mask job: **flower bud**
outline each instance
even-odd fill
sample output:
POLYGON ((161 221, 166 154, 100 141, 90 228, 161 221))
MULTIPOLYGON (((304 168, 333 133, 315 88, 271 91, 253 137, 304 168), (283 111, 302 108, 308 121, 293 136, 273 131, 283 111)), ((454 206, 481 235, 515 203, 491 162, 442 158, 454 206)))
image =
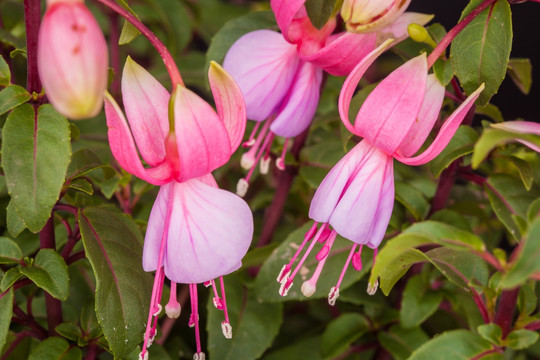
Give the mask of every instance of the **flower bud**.
POLYGON ((103 102, 103 93, 107 86, 108 74, 108 58, 107 45, 102 32, 93 16, 84 4, 83 0, 49 0, 39 33, 38 52, 38 65, 40 78, 47 94, 48 99, 58 112, 72 119, 81 119, 95 116, 101 109, 103 102))
POLYGON ((348 31, 352 32, 361 33, 372 32, 377 31, 385 27, 394 21, 405 11, 411 0, 344 0, 341 10, 341 15, 346 24, 348 31))

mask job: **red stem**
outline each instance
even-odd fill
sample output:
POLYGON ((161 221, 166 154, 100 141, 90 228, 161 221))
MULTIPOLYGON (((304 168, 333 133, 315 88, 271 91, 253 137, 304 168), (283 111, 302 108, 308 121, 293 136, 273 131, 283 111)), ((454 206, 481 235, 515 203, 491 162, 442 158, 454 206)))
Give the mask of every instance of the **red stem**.
POLYGON ((47 330, 40 325, 34 318, 25 313, 19 306, 14 303, 13 306, 13 312, 16 317, 12 320, 22 323, 21 324, 29 327, 38 339, 43 340, 47 338, 48 336, 47 330))
POLYGON ((498 0, 484 0, 481 4, 469 13, 466 17, 450 30, 437 46, 435 48, 427 58, 428 68, 432 66, 443 53, 450 44, 459 33, 475 18, 484 10, 493 3, 498 0))
POLYGON ((98 1, 111 9, 123 17, 138 29, 151 43, 161 56, 169 74, 172 84, 173 92, 177 85, 181 85, 184 86, 183 80, 171 54, 165 46, 153 32, 143 24, 132 14, 111 0, 96 0, 98 1))
POLYGON ((26 51, 27 57, 27 90, 31 93, 40 93, 42 87, 39 76, 37 62, 37 51, 39 32, 41 17, 41 0, 24 0, 25 25, 26 27, 26 37, 27 47, 26 51))
POLYGON ((510 332, 512 328, 514 314, 515 310, 520 289, 520 287, 516 287, 516 288, 508 290, 503 291, 500 298, 497 310, 495 317, 494 322, 501 327, 502 331, 502 338, 504 339, 510 332))

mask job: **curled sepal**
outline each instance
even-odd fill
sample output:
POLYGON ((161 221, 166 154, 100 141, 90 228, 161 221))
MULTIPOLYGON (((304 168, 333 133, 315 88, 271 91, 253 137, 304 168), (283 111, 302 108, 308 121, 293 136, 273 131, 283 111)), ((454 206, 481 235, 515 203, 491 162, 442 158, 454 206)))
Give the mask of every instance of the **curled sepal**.
POLYGON ((425 164, 435 158, 446 146, 450 141, 459 126, 470 109, 473 105, 475 101, 483 90, 485 86, 482 84, 449 116, 441 128, 437 136, 431 145, 420 155, 413 157, 405 157, 398 154, 394 154, 394 158, 403 163, 409 165, 413 165, 413 166, 425 164))
POLYGON ((212 61, 210 65, 208 76, 211 88, 216 105, 218 115, 225 127, 228 133, 231 147, 231 152, 234 152, 242 140, 245 131, 246 121, 246 108, 242 93, 239 87, 230 75, 216 62, 212 61))
POLYGON ((164 162, 155 167, 149 168, 145 168, 141 161, 132 135, 126 120, 120 108, 112 96, 107 92, 105 92, 105 112, 107 120, 109 144, 113 155, 123 169, 132 174, 154 185, 161 185, 171 180, 172 176, 172 170, 168 162, 164 162))
POLYGON ((176 155, 175 179, 180 182, 202 176, 209 173, 227 162, 232 153, 231 145, 227 129, 212 107, 195 93, 183 86, 178 85, 171 98, 174 111, 175 137, 176 146, 178 151, 176 155))
POLYGON ((122 81, 122 96, 127 118, 137 146, 142 157, 149 165, 154 166, 162 162, 166 156, 165 151, 164 140, 169 130, 168 115, 168 103, 171 96, 166 89, 146 70, 128 56, 123 70, 122 81))
POLYGON ((382 52, 384 52, 392 41, 391 39, 387 40, 363 58, 361 62, 357 64, 347 78, 341 90, 338 103, 338 107, 341 119, 344 124, 349 131, 356 134, 356 130, 349 120, 349 109, 351 100, 358 83, 366 71, 382 52))
POLYGON ((271 6, 276 18, 279 27, 283 35, 283 37, 289 41, 288 31, 292 21, 297 13, 302 7, 306 0, 271 0, 271 6))
POLYGON ((165 276, 172 281, 179 283, 201 283, 230 273, 241 266, 241 260, 248 250, 253 234, 253 221, 250 209, 246 202, 239 197, 229 192, 206 184, 195 178, 183 183, 171 182, 161 187, 149 219, 143 254, 143 268, 147 271, 155 271, 160 254, 161 240, 165 240, 164 253, 164 262, 165 276))

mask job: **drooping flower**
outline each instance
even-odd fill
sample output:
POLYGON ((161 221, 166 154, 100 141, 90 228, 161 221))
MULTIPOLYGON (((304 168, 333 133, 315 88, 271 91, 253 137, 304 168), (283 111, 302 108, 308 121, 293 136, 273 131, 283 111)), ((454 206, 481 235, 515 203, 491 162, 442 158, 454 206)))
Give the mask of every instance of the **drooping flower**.
POLYGON ((156 333, 157 317, 161 311, 160 300, 165 276, 171 281, 171 297, 165 309, 170 317, 179 317, 180 306, 176 299, 176 283, 189 283, 192 310, 189 325, 195 327, 197 351, 193 359, 205 359, 200 344, 198 313, 197 284, 212 285, 215 295, 214 302, 217 308, 224 311, 225 319, 222 323, 223 336, 229 338, 233 335, 228 316, 222 277, 238 269, 252 239, 253 221, 249 206, 240 197, 219 188, 210 173, 228 160, 241 141, 245 127, 245 106, 239 89, 232 79, 219 65, 212 63, 209 70, 209 78, 218 112, 197 95, 182 85, 178 85, 171 96, 160 83, 128 57, 122 79, 122 91, 127 120, 113 98, 108 93, 104 96, 111 151, 118 162, 126 171, 150 183, 161 186, 150 215, 143 251, 143 269, 156 272, 144 346, 140 358, 147 358, 147 349, 156 333), (215 282, 218 277, 221 283, 221 296, 219 296, 215 282), (139 154, 148 166, 144 166, 139 154))
MULTIPOLYGON (((277 279, 281 284, 280 293, 284 297, 292 285, 293 279, 317 241, 325 243, 317 258, 319 264, 312 278, 302 284, 302 291, 307 297, 315 292, 316 283, 336 235, 341 235, 354 243, 348 258, 335 287, 330 290, 328 301, 332 306, 339 295, 339 288, 346 270, 351 262, 356 270, 361 270, 361 252, 364 245, 376 250, 383 238, 393 209, 394 198, 393 159, 409 165, 419 165, 427 163, 437 156, 446 146, 483 89, 483 84, 464 101, 445 121, 432 144, 421 155, 413 156, 425 141, 438 118, 444 96, 444 88, 433 74, 429 75, 425 53, 410 60, 387 76, 369 95, 356 116, 354 125, 349 122, 349 107, 354 90, 363 74, 388 44, 384 43, 360 62, 351 73, 345 82, 339 97, 339 110, 342 121, 350 132, 363 138, 327 175, 317 190, 310 206, 309 216, 315 223, 295 256, 282 270, 277 279), (295 259, 311 239, 312 242, 296 268, 292 270, 295 259)), ((369 294, 376 292, 376 286, 368 289, 369 294)))
POLYGON ((47 8, 39 31, 38 50, 38 68, 41 81, 46 91, 48 99, 58 112, 72 119, 81 119, 95 116, 101 109, 103 102, 103 93, 107 87, 108 71, 108 55, 107 46, 102 32, 92 14, 86 7, 83 0, 47 0, 47 8))
MULTIPOLYGON (((282 34, 268 30, 259 30, 248 33, 237 40, 229 50, 224 61, 224 67, 238 83, 245 97, 248 118, 258 122, 248 141, 243 146, 251 148, 242 158, 242 166, 250 170, 245 178, 240 180, 237 193, 243 195, 246 191, 256 163, 261 159, 261 173, 268 171, 270 146, 275 135, 289 139, 303 132, 311 123, 319 101, 320 89, 324 71, 337 76, 347 75, 359 61, 387 38, 402 40, 407 36, 407 26, 414 22, 424 24, 430 20, 431 16, 411 13, 405 14, 394 23, 379 32, 368 34, 356 34, 345 32, 333 35, 337 20, 333 17, 320 29, 315 28, 307 15, 304 5, 305 0, 272 0, 271 4, 282 34)), ((276 161, 277 168, 284 169, 284 159, 288 143, 286 139, 282 154, 276 161)))
POLYGON ((394 21, 404 13, 411 0, 344 0, 341 9, 341 15, 346 24, 348 31, 361 33, 364 32, 371 32, 380 30, 394 21))

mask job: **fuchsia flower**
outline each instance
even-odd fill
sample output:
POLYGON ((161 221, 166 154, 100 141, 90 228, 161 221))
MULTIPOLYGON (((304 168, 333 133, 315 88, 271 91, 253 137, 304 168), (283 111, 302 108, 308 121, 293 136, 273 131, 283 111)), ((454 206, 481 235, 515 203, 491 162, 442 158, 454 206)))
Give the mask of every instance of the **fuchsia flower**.
POLYGON ((379 30, 393 22, 402 15, 408 6, 411 0, 344 0, 341 9, 341 15, 346 24, 348 31, 355 32, 370 32, 379 30))
POLYGON ((220 66, 212 62, 209 72, 209 79, 217 107, 217 113, 201 97, 179 84, 171 96, 160 83, 128 57, 122 77, 122 94, 128 121, 110 94, 105 94, 105 109, 109 130, 108 135, 112 153, 121 166, 130 173, 161 188, 150 215, 143 251, 143 269, 156 272, 146 336, 141 358, 147 358, 146 348, 155 334, 157 317, 161 311, 160 300, 164 277, 171 279, 171 298, 165 309, 170 317, 179 317, 180 306, 176 299, 176 283, 190 283, 192 310, 190 325, 196 327, 197 352, 194 358, 200 360, 205 358, 200 345, 196 283, 212 285, 215 293, 214 304, 226 314, 222 327, 225 337, 231 338, 232 330, 228 317, 222 277, 238 269, 252 239, 253 223, 250 207, 240 197, 219 188, 210 173, 228 160, 241 141, 245 127, 245 106, 239 89, 232 79, 220 66), (222 297, 218 293, 214 279, 220 277, 222 297), (148 166, 143 165, 138 153, 148 166), (171 113, 167 112, 171 100, 171 113))
MULTIPOLYGON (((339 295, 339 287, 350 261, 356 270, 361 270, 361 254, 363 244, 376 250, 383 238, 393 209, 394 198, 393 159, 409 165, 420 165, 431 161, 445 148, 465 116, 483 89, 483 84, 456 109, 444 123, 434 141, 422 154, 414 156, 426 139, 438 118, 444 96, 444 88, 433 74, 428 75, 428 68, 425 53, 410 60, 390 74, 370 93, 357 114, 354 125, 349 122, 348 110, 355 88, 366 70, 389 43, 384 43, 363 59, 355 68, 344 83, 339 100, 339 110, 342 121, 352 133, 363 138, 329 173, 316 191, 310 207, 309 216, 316 222, 306 236, 304 242, 289 264, 284 266, 277 280, 281 283, 280 294, 284 297, 292 285, 293 279, 317 241, 325 244, 316 257, 319 263, 312 278, 302 284, 302 291, 307 297, 315 292, 316 284, 336 235, 341 235, 354 243, 338 282, 330 291, 329 302, 332 306, 339 295), (311 239, 311 244, 295 270, 291 273, 293 263, 303 248, 311 239), (317 232, 318 223, 322 224, 317 232)), ((371 294, 376 291, 376 286, 367 290, 371 294)))
MULTIPOLYGON (((282 34, 268 30, 258 30, 244 35, 235 42, 225 57, 224 67, 238 83, 245 97, 248 118, 258 122, 251 136, 244 146, 252 148, 242 157, 242 166, 250 171, 245 179, 240 180, 237 193, 243 196, 247 190, 249 180, 253 172, 253 167, 262 157, 261 172, 268 172, 270 146, 275 134, 287 138, 293 137, 304 131, 312 121, 319 101, 323 70, 333 75, 340 76, 347 75, 359 61, 375 48, 377 44, 389 37, 399 40, 406 38, 408 24, 415 22, 423 25, 430 20, 431 16, 420 14, 406 14, 399 21, 377 33, 365 34, 354 34, 345 32, 332 35, 336 24, 335 18, 331 19, 319 30, 314 27, 306 13, 304 5, 305 0, 272 0, 271 4, 282 34), (259 134, 255 136, 262 121, 265 121, 259 134)), ((277 168, 284 169, 284 159, 288 144, 286 140, 281 157, 276 162, 277 168)))
POLYGON ((84 0, 47 0, 47 8, 39 31, 38 52, 38 66, 40 78, 47 93, 47 97, 56 110, 63 115, 72 119, 81 119, 95 116, 101 109, 103 102, 103 93, 107 87, 108 73, 108 56, 107 45, 100 28, 93 16, 84 4, 84 0))

